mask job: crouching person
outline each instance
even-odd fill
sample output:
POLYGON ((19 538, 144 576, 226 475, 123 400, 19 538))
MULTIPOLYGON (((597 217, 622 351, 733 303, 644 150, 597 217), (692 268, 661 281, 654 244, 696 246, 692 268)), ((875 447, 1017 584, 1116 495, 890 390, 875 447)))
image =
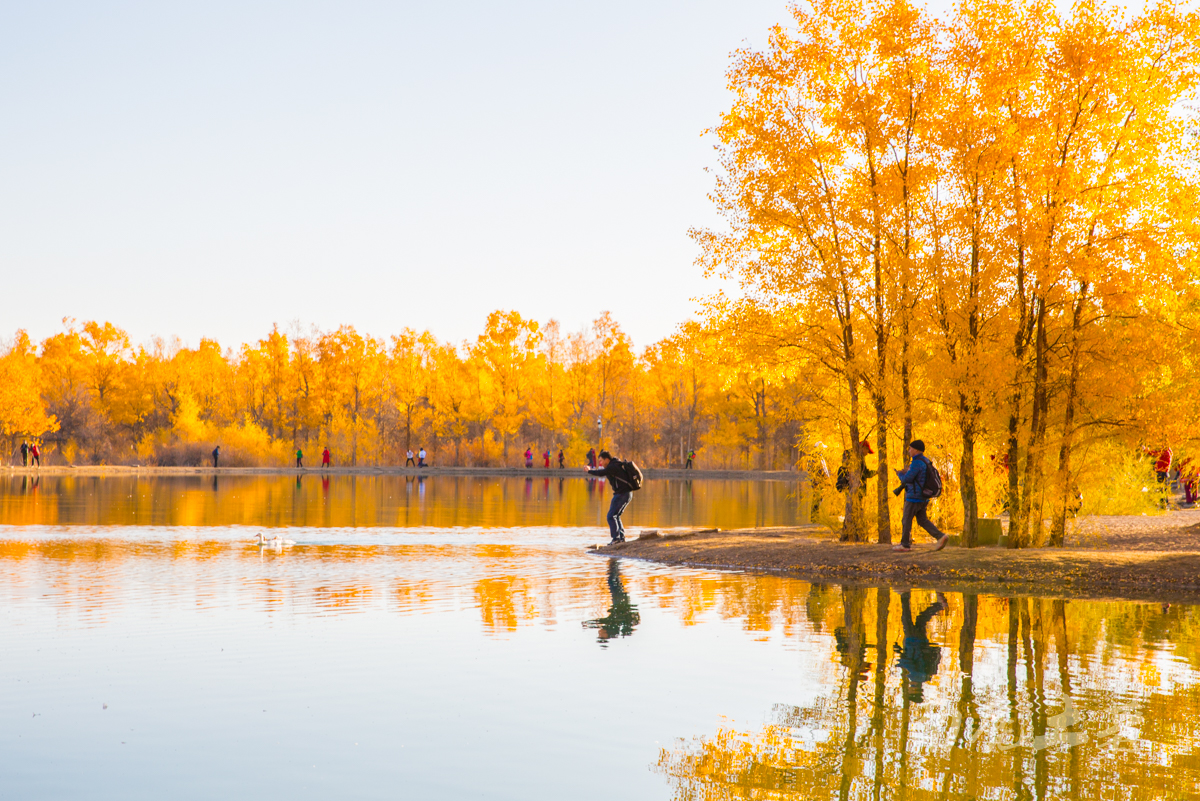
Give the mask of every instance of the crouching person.
POLYGON ((640 489, 642 482, 642 475, 636 464, 616 459, 606 449, 599 452, 600 468, 585 468, 589 475, 606 477, 613 493, 607 517, 611 536, 611 544, 625 542, 625 533, 621 518, 622 514, 630 502, 633 491, 640 489))

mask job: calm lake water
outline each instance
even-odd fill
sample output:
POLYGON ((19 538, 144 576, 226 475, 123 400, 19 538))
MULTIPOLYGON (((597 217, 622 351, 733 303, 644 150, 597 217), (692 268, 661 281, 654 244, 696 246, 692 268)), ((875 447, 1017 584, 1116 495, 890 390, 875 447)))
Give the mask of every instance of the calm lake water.
MULTIPOLYGON (((397 504, 375 500, 370 512, 331 486, 325 510, 311 499, 285 510, 281 495, 256 507, 239 495, 185 503, 197 487, 158 481, 148 500, 110 501, 131 488, 111 479, 83 489, 3 496, 0 541, 0 784, 4 798, 772 799, 797 798, 1191 798, 1200 794, 1200 620, 1194 607, 1013 598, 812 584, 782 577, 678 569, 586 556, 583 548, 603 535, 587 517, 550 521, 555 514, 593 514, 585 488, 578 512, 540 510, 537 493, 500 486, 468 493, 456 527, 439 479, 428 481, 420 524, 397 524, 397 504), (262 524, 285 525, 295 546, 263 549, 247 543, 262 524), (194 517, 160 520, 155 499, 176 496, 194 517), (523 509, 532 518, 528 526, 511 522, 523 509), (146 523, 119 518, 136 510, 146 523)), ((759 504, 770 488, 695 485, 690 505, 644 504, 649 524, 716 524, 739 493, 759 504)), ((784 494, 766 519, 790 508, 784 494)))

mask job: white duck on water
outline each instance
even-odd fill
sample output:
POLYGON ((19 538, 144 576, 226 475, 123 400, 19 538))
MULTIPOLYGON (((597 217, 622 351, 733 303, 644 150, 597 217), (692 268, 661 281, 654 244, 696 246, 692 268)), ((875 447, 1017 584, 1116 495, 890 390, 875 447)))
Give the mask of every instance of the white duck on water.
POLYGON ((294 540, 289 539, 285 539, 277 535, 274 538, 266 539, 260 531, 256 536, 255 544, 261 546, 268 546, 279 547, 292 545, 296 544, 294 540))

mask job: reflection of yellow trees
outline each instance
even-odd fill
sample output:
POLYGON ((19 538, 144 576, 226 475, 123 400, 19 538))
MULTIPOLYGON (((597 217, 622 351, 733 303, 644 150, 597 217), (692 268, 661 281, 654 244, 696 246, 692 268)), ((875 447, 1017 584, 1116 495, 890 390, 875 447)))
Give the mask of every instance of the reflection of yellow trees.
MULTIPOLYGON (((1142 660, 1155 652, 1130 647, 1153 626, 1126 630, 1131 638, 1093 650, 1096 641, 1072 640, 1072 631, 1106 624, 1106 611, 1141 618, 1135 604, 1091 604, 1035 599, 954 598, 938 638, 945 650, 957 650, 957 660, 943 659, 935 687, 920 704, 907 692, 907 678, 887 662, 887 649, 878 646, 894 636, 895 602, 888 590, 843 589, 831 657, 839 669, 826 694, 809 707, 776 707, 776 721, 756 732, 725 725, 712 734, 661 751, 656 768, 673 785, 675 799, 862 798, 1184 798, 1200 793, 1200 763, 1193 750, 1200 728, 1200 687, 1193 669, 1177 667, 1159 689, 1139 684, 1142 660)), ((1194 609, 1180 616, 1192 620, 1194 609)))
MULTIPOLYGON (((418 481, 404 476, 305 476, 299 480, 276 476, 172 477, 168 478, 21 476, 0 480, 0 520, 9 525, 65 524, 206 526, 221 525, 355 527, 364 526, 500 527, 598 525, 597 509, 606 499, 603 486, 577 476, 570 479, 486 479, 439 476, 418 481)), ((638 525, 690 525, 697 522, 725 527, 745 526, 766 515, 773 524, 796 523, 795 485, 783 482, 742 482, 747 488, 732 482, 695 482, 685 505, 677 498, 681 482, 648 482, 626 519, 638 525)))
POLYGON ((484 623, 489 629, 516 630, 519 622, 537 618, 538 604, 532 594, 529 580, 511 576, 487 578, 478 581, 475 586, 475 597, 484 623))

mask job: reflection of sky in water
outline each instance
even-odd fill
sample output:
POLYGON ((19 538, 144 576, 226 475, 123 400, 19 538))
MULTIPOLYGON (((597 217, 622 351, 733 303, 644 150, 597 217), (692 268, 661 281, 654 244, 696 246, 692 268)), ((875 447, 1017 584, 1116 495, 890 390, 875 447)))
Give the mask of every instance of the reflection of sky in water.
MULTIPOLYGON (((782 577, 683 570, 586 556, 582 549, 599 538, 596 528, 291 528, 296 545, 279 551, 251 546, 252 527, 11 527, 0 529, 0 770, 6 797, 172 798, 808 798, 896 798, 905 786, 917 797, 1014 797, 1108 797, 1116 784, 1140 788, 1114 797, 1147 798, 1195 792, 1194 745, 1200 735, 1200 621, 1194 607, 948 596, 950 611, 931 616, 924 632, 940 657, 919 702, 910 701, 895 645, 904 646, 900 594, 868 588, 821 587, 782 577), (1064 698, 1073 698, 1074 722, 1064 725, 1064 698)), ((914 617, 936 600, 932 591, 914 590, 909 597, 914 617)))

